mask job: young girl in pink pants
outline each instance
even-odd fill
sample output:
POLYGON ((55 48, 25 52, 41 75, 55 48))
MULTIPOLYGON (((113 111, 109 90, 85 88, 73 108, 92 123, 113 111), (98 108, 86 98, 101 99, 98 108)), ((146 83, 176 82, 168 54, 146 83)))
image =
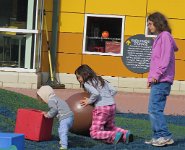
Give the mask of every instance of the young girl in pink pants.
POLYGON ((90 130, 90 136, 94 139, 102 140, 108 143, 112 143, 116 144, 120 141, 127 143, 131 142, 133 140, 133 136, 129 130, 126 130, 115 126, 115 117, 116 107, 114 99, 114 95, 116 94, 116 90, 110 85, 108 81, 104 80, 101 76, 97 76, 95 72, 87 65, 82 65, 76 69, 75 74, 77 78, 77 79, 80 83, 81 87, 90 94, 90 97, 85 99, 81 100, 81 105, 84 106, 93 104, 95 107, 94 111, 93 109, 92 124, 90 130))

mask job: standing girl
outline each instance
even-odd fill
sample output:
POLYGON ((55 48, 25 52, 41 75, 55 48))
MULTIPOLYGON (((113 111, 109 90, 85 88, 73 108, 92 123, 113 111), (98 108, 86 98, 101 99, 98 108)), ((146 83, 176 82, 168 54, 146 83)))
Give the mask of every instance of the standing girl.
POLYGON ((163 146, 173 144, 174 142, 172 138, 172 134, 169 132, 165 118, 163 113, 164 111, 167 96, 169 95, 171 90, 171 86, 173 82, 175 73, 175 58, 174 51, 177 51, 178 49, 173 38, 171 34, 171 30, 168 24, 167 20, 164 16, 164 15, 158 12, 156 12, 148 16, 148 28, 150 32, 157 35, 156 39, 155 39, 153 44, 152 51, 148 81, 148 87, 151 87, 148 109, 150 119, 153 132, 153 136, 151 140, 144 143, 148 144, 152 144, 154 146, 163 146))
POLYGON ((121 128, 116 127, 115 124, 115 120, 114 122, 115 117, 116 105, 115 106, 114 96, 116 93, 115 89, 106 81, 100 76, 97 76, 95 72, 87 65, 82 65, 76 69, 75 74, 77 78, 77 79, 80 83, 81 87, 90 94, 90 98, 87 98, 83 100, 81 100, 81 105, 84 106, 91 104, 94 104, 95 108, 93 111, 92 122, 92 124, 90 130, 90 136, 94 139, 102 140, 108 143, 112 143, 116 144, 121 140, 126 143, 128 143, 132 141, 133 140, 133 136, 130 132, 129 130, 125 130, 121 128))

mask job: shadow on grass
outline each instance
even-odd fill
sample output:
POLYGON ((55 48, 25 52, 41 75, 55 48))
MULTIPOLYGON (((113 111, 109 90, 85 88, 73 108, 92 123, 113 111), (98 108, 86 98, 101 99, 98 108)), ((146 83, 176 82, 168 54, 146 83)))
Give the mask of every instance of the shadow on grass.
POLYGON ((99 144, 101 142, 93 140, 89 137, 79 135, 71 134, 73 133, 69 134, 69 144, 71 148, 75 148, 77 147, 84 148, 88 148, 86 147, 91 148, 99 144))

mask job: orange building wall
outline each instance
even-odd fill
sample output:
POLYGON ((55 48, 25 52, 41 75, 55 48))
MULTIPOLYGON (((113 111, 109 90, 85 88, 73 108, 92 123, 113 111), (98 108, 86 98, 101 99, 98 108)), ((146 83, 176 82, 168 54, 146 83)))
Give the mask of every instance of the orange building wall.
MULTIPOLYGON (((155 11, 159 11, 166 15, 169 19, 169 22, 172 28, 172 33, 179 48, 179 52, 176 53, 176 75, 175 80, 185 80, 185 75, 183 71, 185 67, 185 32, 184 28, 185 24, 185 14, 182 10, 185 8, 185 4, 184 0, 170 0, 172 1, 166 0, 124 0, 85 0, 62 0, 60 6, 59 26, 57 58, 56 62, 57 66, 56 67, 57 72, 64 73, 73 73, 78 66, 82 64, 89 64, 98 74, 108 76, 130 77, 141 78, 146 78, 148 74, 147 73, 141 74, 134 73, 128 70, 124 65, 122 61, 121 56, 110 56, 94 55, 82 54, 83 41, 84 23, 84 15, 87 13, 94 14, 121 15, 125 16, 125 21, 124 40, 128 39, 127 38, 136 34, 145 34, 145 27, 146 17, 148 13, 155 11)), ((48 17, 49 23, 48 27, 50 32, 52 28, 52 0, 45 0, 45 7, 48 17)), ((44 72, 48 71, 48 57, 45 50, 46 49, 45 40, 43 36, 42 68, 43 73, 44 72)))

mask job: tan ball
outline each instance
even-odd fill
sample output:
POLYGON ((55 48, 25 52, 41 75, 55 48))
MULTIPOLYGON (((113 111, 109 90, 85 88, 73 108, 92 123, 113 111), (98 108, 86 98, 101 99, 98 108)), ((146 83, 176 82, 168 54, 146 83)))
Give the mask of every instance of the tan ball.
POLYGON ((78 93, 73 95, 69 97, 66 101, 73 112, 74 114, 74 122, 72 128, 71 127, 70 132, 77 134, 84 135, 89 135, 89 130, 91 126, 92 122, 92 112, 94 107, 90 105, 83 107, 80 104, 80 100, 85 99, 84 97, 89 97, 89 94, 85 92, 81 92, 83 93, 78 93))

